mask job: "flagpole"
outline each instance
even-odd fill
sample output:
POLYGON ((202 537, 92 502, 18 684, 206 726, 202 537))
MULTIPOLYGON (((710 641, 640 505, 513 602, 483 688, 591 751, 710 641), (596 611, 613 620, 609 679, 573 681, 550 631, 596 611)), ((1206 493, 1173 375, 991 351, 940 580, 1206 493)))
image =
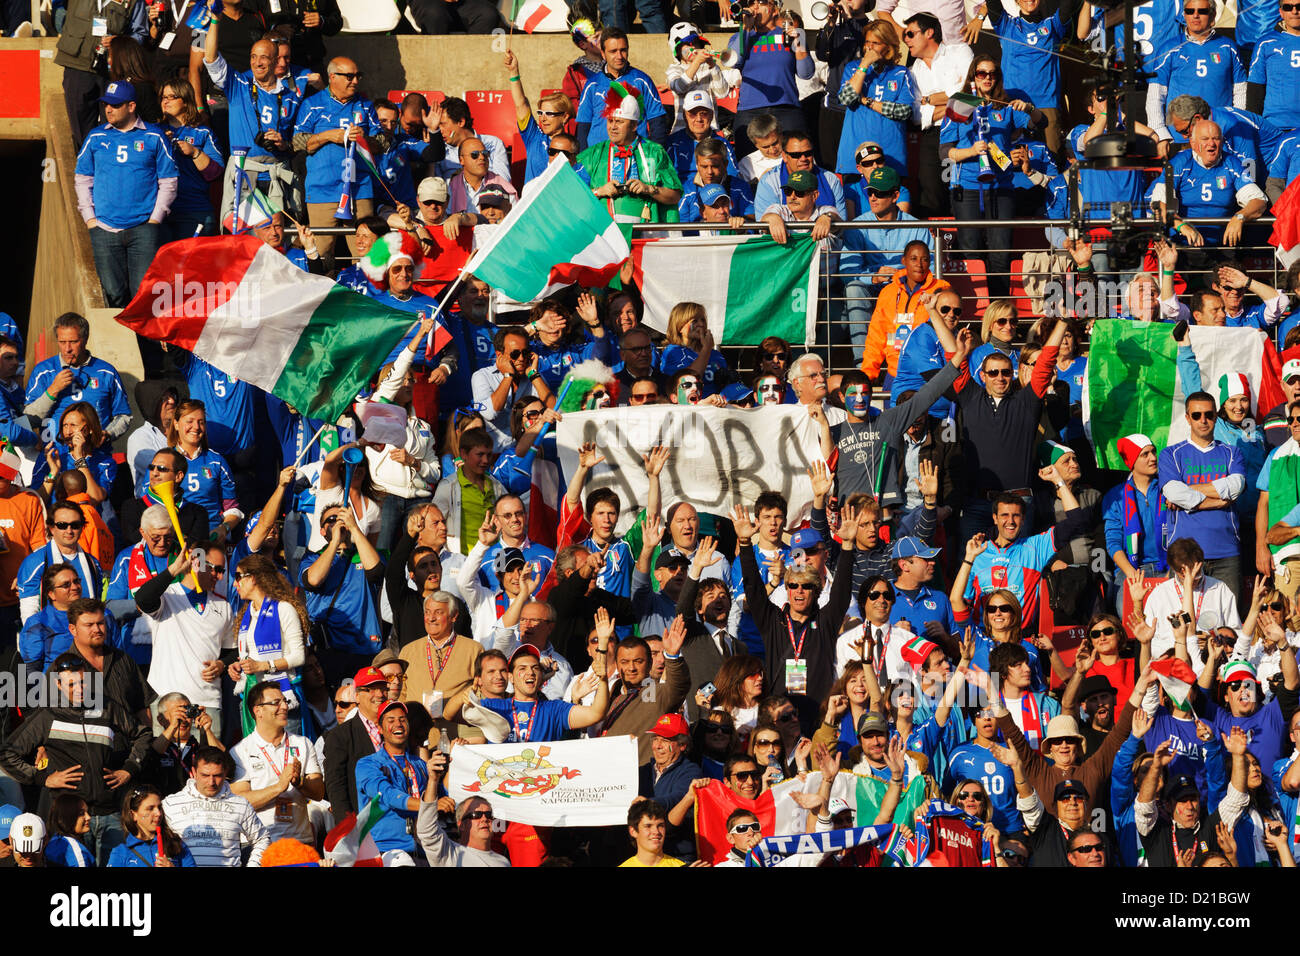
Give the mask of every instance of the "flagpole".
POLYGON ((310 449, 320 438, 324 430, 329 426, 330 422, 324 422, 311 438, 305 445, 295 460, 292 466, 295 470, 299 467, 310 449))

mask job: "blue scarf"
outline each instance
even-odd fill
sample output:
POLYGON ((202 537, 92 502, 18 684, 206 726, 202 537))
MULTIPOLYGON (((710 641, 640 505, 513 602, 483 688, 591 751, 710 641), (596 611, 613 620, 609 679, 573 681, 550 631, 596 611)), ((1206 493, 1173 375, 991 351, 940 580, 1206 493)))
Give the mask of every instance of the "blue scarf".
MULTIPOLYGON (((1131 472, 1123 485, 1122 496, 1123 543, 1127 559, 1136 567, 1142 567, 1142 538, 1144 534, 1141 519, 1140 497, 1131 472)), ((1158 536, 1156 570, 1163 573, 1166 569, 1165 551, 1161 529, 1163 529, 1166 509, 1162 491, 1157 487, 1157 509, 1156 532, 1158 536)))

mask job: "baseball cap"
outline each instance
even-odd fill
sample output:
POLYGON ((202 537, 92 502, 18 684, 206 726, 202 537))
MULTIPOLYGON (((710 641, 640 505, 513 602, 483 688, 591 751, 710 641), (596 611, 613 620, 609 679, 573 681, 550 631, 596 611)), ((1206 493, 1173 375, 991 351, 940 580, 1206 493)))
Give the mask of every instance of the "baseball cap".
POLYGON ((730 197, 726 190, 721 186, 717 184, 707 184, 699 188, 697 195, 702 206, 712 206, 724 200, 730 205, 730 197))
POLYGON ((371 668, 378 669, 388 664, 394 663, 399 664, 404 674, 410 664, 407 661, 399 657, 397 653, 390 648, 384 648, 372 659, 371 668))
POLYGON ((408 713, 408 707, 403 701, 386 701, 379 709, 377 715, 377 720, 382 720, 386 713, 395 709, 399 709, 404 713, 408 713))
POLYGON ((527 560, 522 551, 515 547, 502 547, 494 557, 493 562, 493 570, 498 576, 515 566, 527 564, 527 560))
POLYGON ((753 390, 749 388, 742 383, 732 383, 723 387, 721 394, 726 401, 731 404, 738 404, 751 398, 753 394, 753 390))
POLYGON ((1191 776, 1185 775, 1179 775, 1170 779, 1164 788, 1164 799, 1176 802, 1186 799, 1193 798, 1200 799, 1200 792, 1191 776))
POLYGON ((368 666, 358 671, 355 676, 353 681, 355 686, 358 690, 377 684, 387 685, 387 679, 375 666, 368 666))
POLYGON ((669 549, 663 549, 655 560, 655 570, 674 570, 679 567, 684 568, 688 567, 690 563, 688 559, 680 553, 676 553, 669 549))
POLYGON ((935 559, 942 549, 936 548, 927 548, 921 540, 913 536, 906 536, 899 539, 894 546, 893 555, 894 559, 901 559, 919 557, 929 560, 935 559))
POLYGON ((715 107, 714 102, 711 96, 706 90, 696 89, 688 92, 683 99, 682 106, 683 112, 688 112, 693 109, 704 108, 714 111, 715 107))
POLYGON ((873 159, 884 158, 884 153, 883 149, 879 144, 872 141, 865 141, 860 144, 855 152, 855 161, 859 164, 873 159))
POLYGON ((424 179, 420 182, 417 192, 417 196, 420 201, 430 201, 447 202, 449 197, 448 185, 442 177, 431 176, 424 179))
POLYGON ((828 800, 827 807, 828 813, 832 818, 840 813, 853 810, 853 807, 840 797, 832 797, 828 800))
POLYGON ((511 653, 508 664, 512 667, 519 656, 534 656, 540 661, 542 655, 540 649, 531 643, 523 643, 511 653))
POLYGON ((1300 358, 1296 358, 1287 361, 1282 367, 1281 378, 1285 380, 1295 376, 1300 376, 1300 358))
POLYGON ((856 730, 858 736, 860 737, 872 734, 879 734, 888 736, 888 724, 884 717, 878 714, 870 712, 865 714, 859 719, 856 730))
POLYGON ((652 727, 649 732, 662 738, 669 739, 690 734, 690 728, 686 721, 679 713, 665 713, 652 727))
POLYGON ((487 184, 481 191, 478 197, 478 204, 480 208, 491 207, 507 210, 511 209, 511 198, 504 188, 496 184, 487 184))
POLYGON ((816 180, 811 172, 807 170, 797 170, 790 173, 783 189, 804 192, 812 192, 818 188, 816 180))
POLYGON ((899 188, 900 182, 897 172, 888 166, 883 166, 872 170, 867 180, 867 187, 886 192, 890 192, 899 188))
POLYGON ((136 100, 136 91, 133 84, 127 81, 122 80, 110 82, 99 100, 110 105, 121 105, 136 100))
POLYGON ((811 528, 804 528, 794 532, 791 538, 791 547, 805 550, 805 551, 819 547, 823 545, 824 541, 821 535, 815 530, 811 528))
POLYGON ((10 830, 10 839, 13 849, 17 852, 28 854, 36 853, 41 849, 46 833, 45 824, 39 816, 33 813, 22 813, 13 819, 10 830))
POLYGON ((0 805, 0 839, 6 839, 9 837, 10 827, 14 819, 21 814, 22 811, 14 805, 10 804, 0 805))
POLYGON ((1068 795, 1073 795, 1081 797, 1085 801, 1089 799, 1089 794, 1086 787, 1081 781, 1074 779, 1066 779, 1059 782, 1054 789, 1053 800, 1055 802, 1059 801, 1064 797, 1068 795))

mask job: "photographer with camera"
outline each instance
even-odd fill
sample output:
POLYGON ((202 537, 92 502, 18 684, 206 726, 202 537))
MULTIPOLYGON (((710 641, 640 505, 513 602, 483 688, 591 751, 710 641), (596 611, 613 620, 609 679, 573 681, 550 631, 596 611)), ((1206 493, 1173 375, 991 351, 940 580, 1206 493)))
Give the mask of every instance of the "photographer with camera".
POLYGON ((191 703, 187 696, 179 692, 164 694, 158 703, 156 721, 162 732, 154 736, 150 744, 154 757, 147 781, 156 786, 164 797, 182 791, 192 772, 194 754, 203 747, 225 748, 212 731, 212 720, 205 707, 191 703))
POLYGON ((736 150, 742 157, 754 149, 745 130, 750 121, 763 112, 775 115, 784 131, 800 129, 805 125, 795 78, 810 80, 815 73, 815 64, 807 49, 804 35, 782 9, 780 0, 747 0, 744 6, 740 31, 729 40, 729 47, 736 55, 736 65, 742 77, 735 121, 736 150))
POLYGON ((241 72, 231 68, 219 50, 219 21, 213 21, 205 38, 203 62, 212 83, 223 91, 229 102, 228 137, 232 160, 226 166, 219 219, 223 220, 234 208, 236 194, 245 195, 254 185, 265 192, 274 206, 289 209, 297 218, 302 219, 302 184, 295 176, 291 163, 293 131, 302 97, 288 78, 275 76, 278 49, 270 39, 262 39, 252 44, 249 56, 249 69, 241 72), (241 165, 232 159, 245 152, 243 167, 247 174, 237 185, 241 165))

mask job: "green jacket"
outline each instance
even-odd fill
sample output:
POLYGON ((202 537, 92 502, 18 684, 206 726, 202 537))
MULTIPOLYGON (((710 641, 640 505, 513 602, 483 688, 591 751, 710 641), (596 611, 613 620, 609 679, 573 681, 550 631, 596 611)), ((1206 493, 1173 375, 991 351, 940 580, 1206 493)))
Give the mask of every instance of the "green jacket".
MULTIPOLYGON (((682 184, 663 147, 651 141, 638 138, 633 146, 641 182, 660 187, 680 191, 682 184)), ((618 221, 663 223, 674 223, 680 221, 676 206, 667 206, 643 197, 624 195, 612 200, 605 200, 607 206, 618 221)), ((577 160, 588 173, 593 190, 609 182, 611 143, 606 141, 591 146, 580 154, 577 160)))
POLYGON ((106 42, 110 37, 129 34, 132 8, 144 0, 107 0, 101 12, 97 10, 96 0, 69 0, 66 19, 63 30, 59 37, 54 61, 57 65, 93 73, 101 40, 106 42), (107 35, 103 37, 94 36, 94 19, 101 16, 107 20, 107 35))

